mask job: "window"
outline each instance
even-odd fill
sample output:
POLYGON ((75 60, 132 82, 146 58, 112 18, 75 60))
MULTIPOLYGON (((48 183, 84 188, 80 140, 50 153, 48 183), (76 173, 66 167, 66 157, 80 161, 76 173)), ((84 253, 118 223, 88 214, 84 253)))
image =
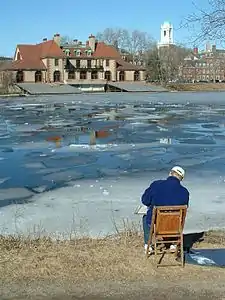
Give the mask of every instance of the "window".
POLYGON ((81 71, 80 74, 80 78, 81 80, 85 80, 87 77, 87 72, 85 71, 81 71))
POLYGON ((97 79, 98 79, 98 72, 96 71, 92 71, 91 75, 91 79, 94 79, 92 80, 97 79))
POLYGON ((35 74, 35 82, 42 82, 42 72, 40 71, 36 71, 35 74))
POLYGON ((60 82, 61 78, 61 74, 60 71, 55 71, 53 75, 53 78, 54 82, 60 82))
POLYGON ((67 49, 65 51, 66 56, 70 56, 70 51, 71 50, 67 49))
POLYGON ((92 65, 90 58, 88 61, 87 59, 87 67, 90 68, 91 68, 91 64, 92 65))
POLYGON ((111 81, 111 72, 110 71, 106 71, 105 74, 105 78, 107 81, 111 81))
POLYGON ((125 81, 125 72, 124 71, 120 71, 119 74, 119 81, 125 81))
POLYGON ((81 51, 79 50, 77 50, 76 53, 77 56, 80 56, 81 55, 81 51))
POLYGON ((106 67, 109 67, 109 59, 106 59, 106 67))
POLYGON ((76 60, 76 67, 79 68, 80 68, 80 60, 76 60))
POLYGON ((139 81, 140 79, 140 75, 139 71, 135 71, 134 74, 134 81, 139 81))
POLYGON ((17 54, 17 60, 20 60, 21 58, 19 51, 17 54))
POLYGON ((55 66, 59 66, 59 59, 55 59, 55 66))
POLYGON ((166 31, 164 29, 164 38, 166 35, 166 31))
POLYGON ((68 79, 75 79, 75 74, 74 70, 70 70, 68 73, 68 79))
POLYGON ((19 83, 23 82, 24 80, 24 75, 23 71, 17 71, 16 78, 16 82, 19 83))
POLYGON ((87 55, 90 56, 92 55, 92 51, 90 50, 89 49, 87 55))

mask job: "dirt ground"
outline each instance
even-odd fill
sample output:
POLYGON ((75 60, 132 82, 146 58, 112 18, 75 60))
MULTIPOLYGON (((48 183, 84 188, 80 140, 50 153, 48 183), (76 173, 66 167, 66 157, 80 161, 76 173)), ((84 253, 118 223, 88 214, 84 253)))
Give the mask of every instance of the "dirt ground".
MULTIPOLYGON (((147 299, 225 299, 225 269, 213 267, 203 267, 186 264, 184 268, 178 266, 157 268, 155 258, 146 259, 143 252, 142 237, 133 234, 101 240, 83 239, 76 241, 55 243, 48 241, 24 241, 0 239, 0 300, 10 300, 14 299, 19 300, 25 299, 42 300, 94 300, 101 299, 115 300, 124 299, 128 300, 147 299)), ((225 248, 225 238, 223 232, 213 232, 205 234, 204 241, 194 247, 209 248, 225 248)), ((175 262, 174 255, 166 256, 164 262, 175 262)))

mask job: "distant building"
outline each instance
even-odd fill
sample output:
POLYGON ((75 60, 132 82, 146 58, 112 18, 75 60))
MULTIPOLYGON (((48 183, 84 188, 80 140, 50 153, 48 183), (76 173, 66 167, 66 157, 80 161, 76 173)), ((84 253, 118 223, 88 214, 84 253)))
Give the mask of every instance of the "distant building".
POLYGON ((180 70, 179 75, 180 79, 186 82, 225 82, 225 49, 217 49, 215 45, 211 46, 208 42, 204 51, 199 51, 197 47, 194 48, 192 53, 185 58, 181 66, 180 65, 180 70))
POLYGON ((70 83, 75 83, 93 81, 141 81, 145 79, 145 68, 125 61, 115 47, 96 40, 95 36, 90 35, 88 40, 84 43, 74 39, 72 43, 61 44, 61 38, 59 34, 55 34, 52 40, 43 39, 41 43, 34 45, 17 45, 13 61, 4 68, 9 71, 13 72, 16 82, 32 82, 30 83, 38 82, 49 83, 53 82, 70 83))
POLYGON ((158 45, 159 49, 161 47, 166 47, 174 45, 173 34, 173 26, 172 24, 168 22, 164 22, 161 26, 161 37, 159 42, 158 45))

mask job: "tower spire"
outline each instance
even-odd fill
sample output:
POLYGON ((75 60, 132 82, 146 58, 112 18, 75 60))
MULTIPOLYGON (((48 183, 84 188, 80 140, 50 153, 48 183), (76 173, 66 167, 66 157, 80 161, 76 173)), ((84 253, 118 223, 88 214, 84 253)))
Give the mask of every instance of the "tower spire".
POLYGON ((163 46, 167 46, 172 45, 174 44, 173 35, 173 25, 169 22, 164 22, 161 26, 161 35, 160 42, 158 44, 159 47, 163 46))

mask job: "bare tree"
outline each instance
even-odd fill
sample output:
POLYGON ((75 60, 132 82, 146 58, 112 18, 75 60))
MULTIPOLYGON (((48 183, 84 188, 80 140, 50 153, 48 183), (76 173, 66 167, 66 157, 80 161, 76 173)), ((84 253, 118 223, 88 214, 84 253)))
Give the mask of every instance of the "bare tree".
POLYGON ((159 57, 159 53, 156 43, 152 48, 147 51, 146 50, 145 57, 146 75, 146 79, 150 81, 158 82, 162 82, 161 65, 160 59, 159 57))
POLYGON ((132 63, 138 63, 143 57, 143 53, 144 53, 150 49, 153 45, 153 40, 150 35, 145 32, 140 32, 142 31, 135 30, 131 32, 126 29, 120 28, 107 28, 102 32, 97 34, 97 39, 105 42, 114 46, 119 49, 122 53, 127 54, 132 63))
POLYGON ((72 44, 73 43, 73 39, 67 35, 64 35, 60 37, 60 44, 63 45, 68 44, 72 44))
POLYGON ((10 89, 10 87, 12 87, 14 81, 13 80, 13 76, 12 72, 8 71, 1 71, 0 69, 0 84, 1 88, 4 93, 9 93, 10 89))
POLYGON ((97 33, 96 37, 99 41, 103 41, 108 44, 116 46, 121 49, 126 49, 127 47, 127 41, 129 34, 127 30, 126 29, 116 28, 117 29, 111 28, 107 28, 102 32, 97 33))
POLYGON ((208 0, 208 5, 206 5, 206 8, 200 7, 194 2, 193 4, 195 9, 195 12, 189 15, 185 19, 181 24, 182 27, 186 27, 190 30, 193 30, 194 35, 193 42, 198 42, 205 41, 205 39, 213 40, 217 39, 219 40, 224 39, 225 33, 225 0, 208 0), (197 26, 198 30, 195 30, 197 26))
POLYGON ((160 67, 162 81, 167 84, 169 81, 173 81, 178 79, 179 75, 179 70, 180 66, 184 60, 184 59, 190 52, 190 50, 180 46, 172 45, 171 46, 165 47, 160 47, 159 50, 160 67))
POLYGON ((158 81, 162 84, 166 84, 170 81, 179 79, 179 74, 180 66, 184 60, 184 59, 190 52, 190 50, 180 46, 170 45, 172 46, 162 47, 158 48, 156 44, 152 49, 147 52, 145 57, 146 61, 146 66, 147 76, 148 80, 153 81, 158 81))
POLYGON ((7 70, 5 60, 1 60, 0 63, 0 86, 1 90, 5 93, 9 93, 10 89, 12 86, 14 82, 13 74, 12 72, 7 70))

